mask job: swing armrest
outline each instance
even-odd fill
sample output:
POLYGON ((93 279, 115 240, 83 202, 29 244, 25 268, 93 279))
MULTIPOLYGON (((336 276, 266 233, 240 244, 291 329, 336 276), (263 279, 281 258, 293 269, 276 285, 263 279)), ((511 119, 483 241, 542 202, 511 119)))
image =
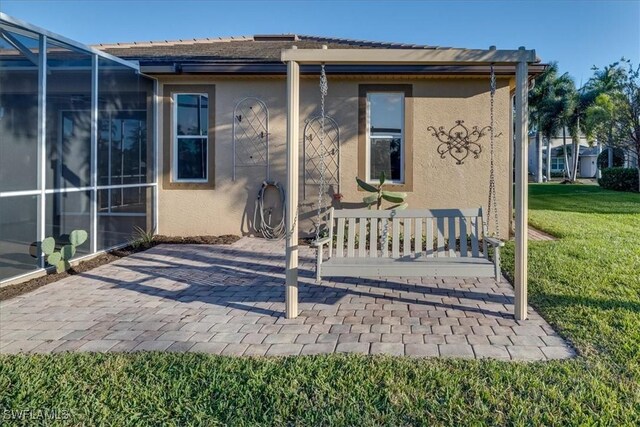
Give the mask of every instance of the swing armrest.
POLYGON ((495 248, 498 247, 502 247, 506 244, 504 242, 498 239, 491 237, 484 237, 488 244, 495 248))
POLYGON ((311 246, 314 247, 320 248, 324 245, 330 243, 331 239, 331 237, 327 236, 311 243, 311 246))

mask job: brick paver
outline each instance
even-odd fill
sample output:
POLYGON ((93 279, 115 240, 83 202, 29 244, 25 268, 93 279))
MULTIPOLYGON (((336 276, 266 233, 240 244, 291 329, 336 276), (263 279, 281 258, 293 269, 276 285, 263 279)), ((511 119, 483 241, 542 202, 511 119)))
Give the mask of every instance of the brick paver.
POLYGON ((439 357, 492 358, 502 360, 542 360, 574 357, 576 352, 530 307, 529 320, 522 322, 513 320, 513 288, 504 280, 447 277, 360 279, 327 278, 320 283, 314 281, 315 255, 311 248, 300 247, 299 287, 300 315, 294 319, 284 318, 284 243, 244 238, 230 246, 188 245, 162 245, 93 270, 64 279, 27 294, 0 303, 0 353, 56 353, 68 351, 117 352, 144 351, 195 352, 242 356, 275 356, 347 353, 402 355, 413 357, 439 357))

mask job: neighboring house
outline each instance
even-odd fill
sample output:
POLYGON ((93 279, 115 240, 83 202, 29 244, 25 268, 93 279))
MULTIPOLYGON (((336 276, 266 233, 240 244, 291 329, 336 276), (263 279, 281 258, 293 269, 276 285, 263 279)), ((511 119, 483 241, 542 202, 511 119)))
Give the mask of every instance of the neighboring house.
MULTIPOLYGON (((61 239, 74 228, 89 230, 90 242, 78 252, 81 256, 127 243, 135 226, 167 235, 251 234, 256 195, 265 179, 286 182, 286 66, 280 61, 281 50, 292 47, 438 49, 442 48, 295 35, 260 35, 235 38, 104 44, 90 48, 0 14, 0 258, 0 281, 41 270, 45 263, 30 254, 37 253, 34 245, 46 235, 61 239)), ((441 156, 430 126, 448 131, 461 119, 470 131, 490 125, 489 67, 477 65, 424 66, 372 65, 327 66, 329 91, 326 99, 327 151, 325 158, 330 203, 347 208, 363 206, 355 177, 375 182, 381 170, 386 172, 390 189, 408 193, 407 202, 414 208, 486 207, 489 189, 490 141, 488 132, 477 142, 483 151, 458 165, 448 152, 441 156)), ((300 231, 312 233, 318 195, 319 169, 320 66, 302 66, 300 92, 300 231)), ((511 218, 513 144, 509 141, 515 66, 496 66, 497 88, 495 94, 495 156, 497 201, 502 237, 507 237, 511 218)), ((542 63, 529 66, 530 77, 544 71, 542 63)))
POLYGON ((623 166, 627 168, 638 168, 640 162, 636 153, 632 149, 628 148, 624 149, 625 155, 625 162, 623 166))
MULTIPOLYGON (((597 174, 597 157, 599 153, 599 147, 595 146, 592 147, 585 136, 580 136, 580 144, 578 174, 579 178, 594 178, 597 174)), ((564 176, 567 170, 563 148, 563 138, 561 133, 551 139, 551 173, 552 177, 564 176)), ((538 156, 536 150, 536 135, 534 131, 529 137, 529 174, 535 177, 538 169, 538 156)), ((542 171, 543 177, 546 176, 547 149, 548 143, 546 138, 541 138, 542 142, 542 171)), ((572 142, 571 138, 568 134, 566 140, 568 149, 567 153, 570 164, 572 160, 571 149, 572 151, 572 142)))

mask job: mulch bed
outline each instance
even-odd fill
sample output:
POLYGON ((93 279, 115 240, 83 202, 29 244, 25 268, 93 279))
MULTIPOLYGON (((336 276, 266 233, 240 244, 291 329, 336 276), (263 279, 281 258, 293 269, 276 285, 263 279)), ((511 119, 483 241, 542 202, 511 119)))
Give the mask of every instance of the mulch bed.
POLYGON ((158 235, 154 237, 154 244, 199 244, 222 245, 231 244, 237 242, 241 237, 234 235, 210 236, 194 236, 186 237, 170 236, 158 235))
POLYGON ((0 288, 0 301, 6 300, 35 290, 45 285, 55 282, 64 278, 85 272, 133 254, 144 251, 160 244, 195 244, 226 245, 234 243, 241 238, 235 235, 209 236, 197 236, 181 237, 156 235, 150 245, 128 246, 107 252, 85 261, 81 261, 67 272, 59 273, 51 272, 43 276, 32 279, 24 282, 11 285, 0 288))

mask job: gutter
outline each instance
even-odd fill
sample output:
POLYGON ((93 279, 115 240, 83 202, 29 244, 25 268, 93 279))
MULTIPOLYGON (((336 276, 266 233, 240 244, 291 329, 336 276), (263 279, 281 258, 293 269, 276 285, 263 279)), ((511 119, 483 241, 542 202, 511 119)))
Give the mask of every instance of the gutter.
MULTIPOLYGON (((150 74, 191 74, 236 75, 286 75, 286 65, 280 62, 276 63, 249 63, 165 62, 141 61, 140 68, 143 73, 150 74)), ((461 75, 489 75, 489 66, 464 65, 334 65, 326 65, 327 74, 340 75, 378 75, 382 74, 393 75, 450 75, 454 74, 461 75)), ((511 76, 515 74, 515 66, 494 66, 497 75, 506 75, 511 76)), ((300 68, 301 74, 316 75, 320 72, 320 67, 316 65, 302 65, 300 68)), ((543 72, 546 67, 546 64, 533 64, 529 66, 529 76, 535 76, 543 72)))

